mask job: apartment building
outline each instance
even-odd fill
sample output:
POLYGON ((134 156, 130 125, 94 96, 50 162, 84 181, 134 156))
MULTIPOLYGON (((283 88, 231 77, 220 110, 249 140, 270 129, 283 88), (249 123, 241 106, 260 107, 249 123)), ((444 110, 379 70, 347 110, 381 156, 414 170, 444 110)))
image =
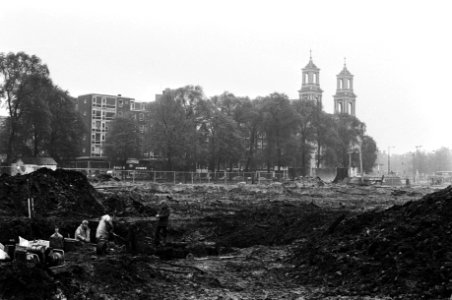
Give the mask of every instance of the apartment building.
POLYGON ((90 167, 91 162, 96 161, 98 162, 105 161, 104 147, 106 139, 107 133, 111 127, 111 122, 117 117, 122 117, 133 118, 137 120, 140 132, 143 134, 148 130, 150 115, 149 104, 144 102, 136 102, 134 98, 126 97, 120 95, 92 94, 80 95, 76 101, 76 109, 80 112, 89 132, 82 137, 82 143, 80 149, 81 157, 78 159, 87 161, 86 167, 90 167))

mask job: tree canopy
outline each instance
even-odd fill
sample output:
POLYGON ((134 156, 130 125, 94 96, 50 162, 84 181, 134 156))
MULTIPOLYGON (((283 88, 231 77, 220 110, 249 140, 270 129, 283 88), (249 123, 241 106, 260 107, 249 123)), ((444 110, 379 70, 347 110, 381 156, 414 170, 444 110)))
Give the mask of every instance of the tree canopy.
POLYGON ((1 143, 5 145, 4 149, 7 155, 7 160, 11 161, 18 156, 52 156, 59 162, 69 161, 78 155, 78 146, 86 129, 75 109, 74 99, 69 94, 53 84, 47 66, 36 56, 31 56, 23 52, 4 54, 0 52, 0 104, 6 107, 8 112, 7 125, 3 127, 3 131, 0 135, 1 143))

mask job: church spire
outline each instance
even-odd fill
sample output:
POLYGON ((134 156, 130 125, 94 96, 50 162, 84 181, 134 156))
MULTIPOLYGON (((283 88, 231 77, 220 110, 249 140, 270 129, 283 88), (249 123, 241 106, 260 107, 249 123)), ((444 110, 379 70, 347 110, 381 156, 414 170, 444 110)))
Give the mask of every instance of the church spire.
POLYGON ((347 68, 346 63, 346 59, 344 56, 344 65, 342 70, 337 76, 337 90, 334 96, 334 111, 336 114, 345 113, 355 116, 356 110, 356 96, 353 91, 353 76, 347 68))
POLYGON ((319 76, 320 69, 313 63, 312 56, 312 51, 310 48, 310 55, 308 64, 302 70, 302 85, 299 91, 299 99, 304 100, 312 100, 316 102, 321 105, 322 95, 323 92, 320 87, 319 76))

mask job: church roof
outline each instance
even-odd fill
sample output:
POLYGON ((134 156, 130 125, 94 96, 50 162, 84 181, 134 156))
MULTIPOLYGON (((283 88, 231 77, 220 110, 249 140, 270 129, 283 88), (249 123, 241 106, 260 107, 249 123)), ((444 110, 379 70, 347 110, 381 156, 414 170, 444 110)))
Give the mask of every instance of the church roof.
POLYGON ((312 57, 311 57, 308 63, 305 67, 304 69, 310 69, 321 70, 313 63, 312 58, 312 57))
POLYGON ((345 64, 344 63, 344 68, 342 70, 337 76, 353 76, 347 68, 345 64))

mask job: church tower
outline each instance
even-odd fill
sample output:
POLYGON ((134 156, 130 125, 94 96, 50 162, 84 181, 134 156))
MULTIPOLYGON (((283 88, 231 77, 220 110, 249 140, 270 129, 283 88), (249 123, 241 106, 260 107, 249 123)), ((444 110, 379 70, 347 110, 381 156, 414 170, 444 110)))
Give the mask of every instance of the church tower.
POLYGON ((349 114, 356 117, 356 96, 353 91, 353 76, 348 70, 346 66, 345 59, 344 60, 344 65, 343 69, 337 76, 337 89, 336 94, 332 97, 334 97, 334 113, 337 114, 344 113, 349 114))
POLYGON ((320 87, 319 78, 319 73, 320 69, 313 63, 312 59, 312 55, 310 52, 310 59, 308 64, 302 70, 302 85, 299 91, 299 100, 315 100, 321 107, 322 103, 322 94, 323 92, 320 87))

